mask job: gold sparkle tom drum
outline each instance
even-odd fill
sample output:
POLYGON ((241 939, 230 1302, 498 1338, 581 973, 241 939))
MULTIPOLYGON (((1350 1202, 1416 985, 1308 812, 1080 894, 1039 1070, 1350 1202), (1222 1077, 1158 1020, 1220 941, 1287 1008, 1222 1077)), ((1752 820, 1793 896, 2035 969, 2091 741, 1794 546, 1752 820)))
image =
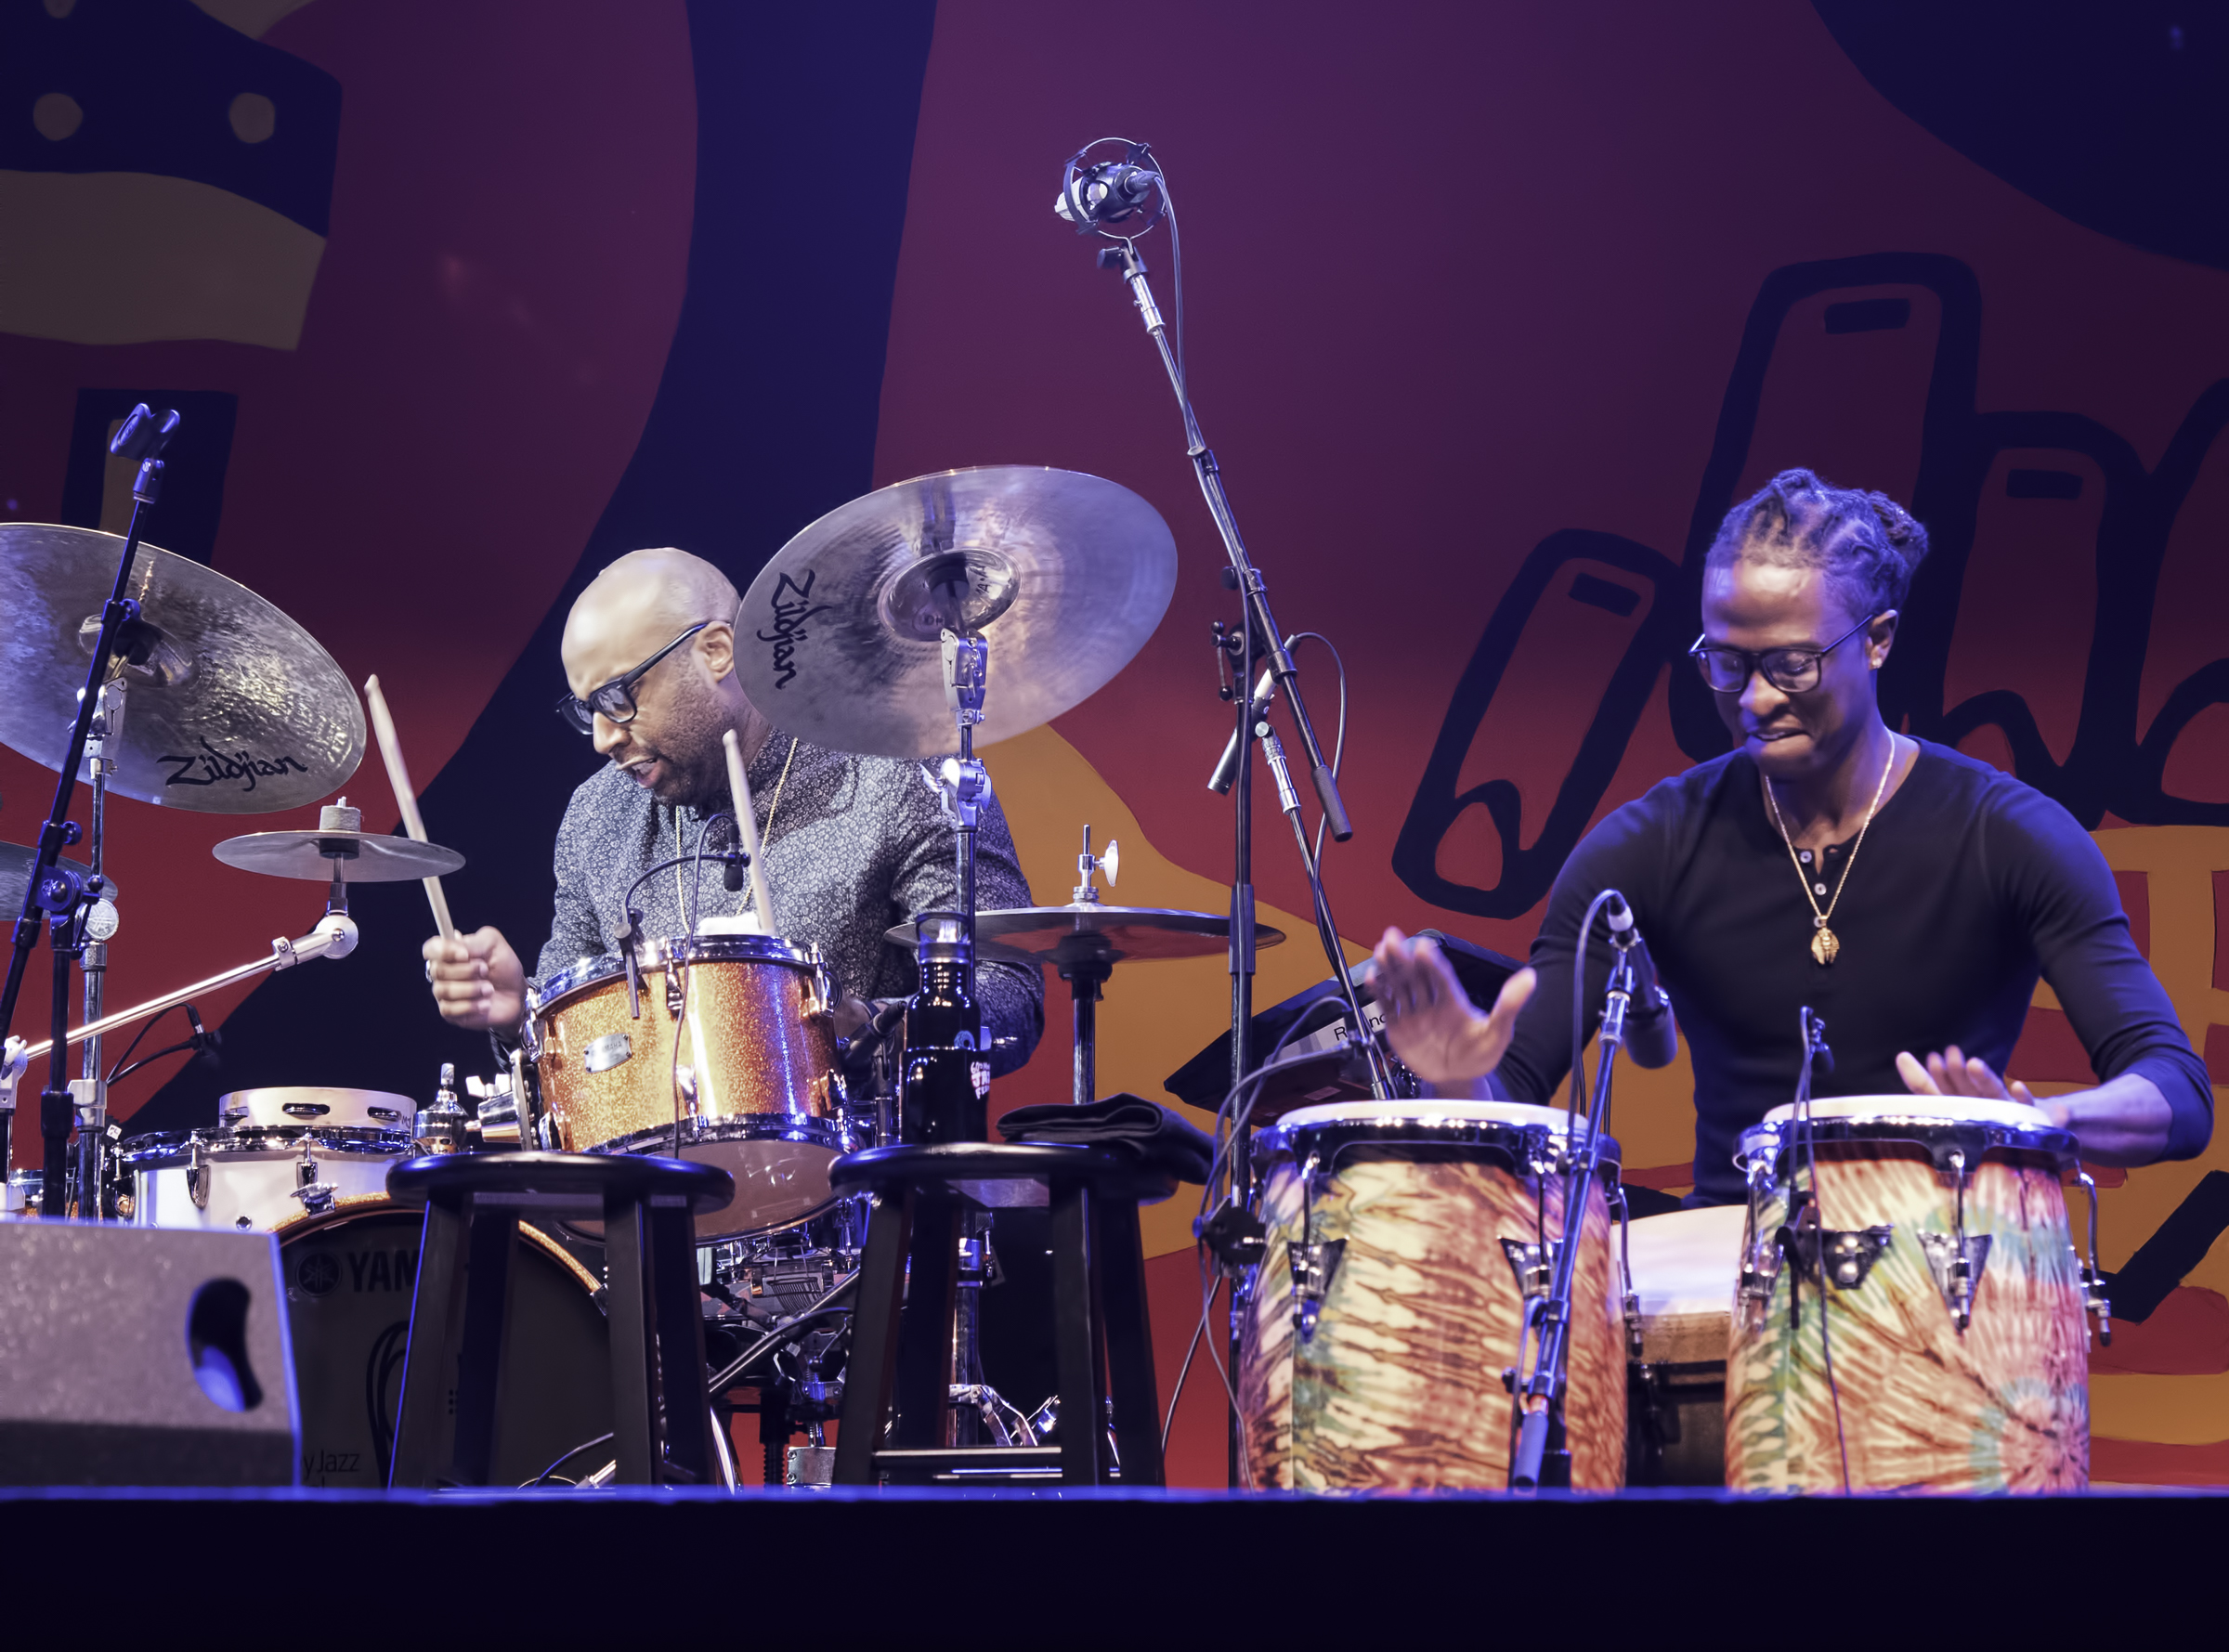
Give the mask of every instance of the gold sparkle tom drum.
POLYGON ((773 1230, 810 1219, 835 1203, 828 1166, 854 1146, 832 1022, 835 985, 818 958, 776 937, 734 933, 651 943, 641 951, 633 993, 621 962, 601 958, 553 975, 529 995, 527 1047, 538 1076, 543 1110, 559 1146, 567 1151, 666 1154, 720 1166, 735 1177, 736 1195, 730 1205, 697 1217, 698 1238, 710 1241, 773 1230))

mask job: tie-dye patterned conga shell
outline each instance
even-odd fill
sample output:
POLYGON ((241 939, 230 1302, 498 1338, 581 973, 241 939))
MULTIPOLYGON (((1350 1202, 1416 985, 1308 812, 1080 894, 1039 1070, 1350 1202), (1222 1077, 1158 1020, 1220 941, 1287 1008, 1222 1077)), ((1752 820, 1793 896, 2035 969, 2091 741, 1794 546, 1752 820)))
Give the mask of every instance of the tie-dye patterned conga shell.
MULTIPOLYGON (((1828 1350, 1821 1351, 1819 1283, 1805 1277, 1797 1313, 1791 1315, 1792 1265, 1782 1260, 1763 1307, 1737 1306, 1727 1387, 1727 1485, 1743 1490, 1838 1490, 1843 1483, 1834 1400, 1824 1373, 1830 1350, 1853 1490, 2043 1491, 2082 1489, 2088 1479, 2087 1338, 2084 1298, 2060 1177, 2073 1140, 2035 1109, 1952 1098, 1849 1098, 1813 1103, 1821 1221, 1827 1230, 1890 1229, 1862 1283, 1827 1290, 1828 1350), (1966 1330, 1959 1331, 1920 1236, 1953 1234, 1957 1177, 1945 1164, 1953 1146, 1966 1154, 1965 1234, 1989 1240, 1966 1330)), ((1792 1188, 1808 1177, 1781 1108, 1743 1138, 1762 1243, 1768 1248, 1786 1219, 1792 1188)))
MULTIPOLYGON (((1302 1109, 1262 1136, 1260 1215, 1268 1229, 1266 1252, 1243 1308, 1239 1386, 1248 1482, 1258 1488, 1354 1490, 1506 1489, 1513 1406, 1501 1374, 1518 1360, 1523 1296, 1503 1241, 1537 1242, 1543 1221, 1532 1161, 1557 1152, 1565 1114, 1553 1109, 1502 1102, 1362 1101, 1302 1109), (1291 1245, 1338 1245, 1311 1332, 1296 1330, 1291 1245)), ((1586 1211, 1575 1282, 1567 1421, 1574 1488, 1610 1491, 1623 1483, 1626 1373, 1608 1208, 1598 1184, 1586 1211)), ((1561 1178, 1546 1176, 1545 1232, 1560 1234, 1561 1178)))

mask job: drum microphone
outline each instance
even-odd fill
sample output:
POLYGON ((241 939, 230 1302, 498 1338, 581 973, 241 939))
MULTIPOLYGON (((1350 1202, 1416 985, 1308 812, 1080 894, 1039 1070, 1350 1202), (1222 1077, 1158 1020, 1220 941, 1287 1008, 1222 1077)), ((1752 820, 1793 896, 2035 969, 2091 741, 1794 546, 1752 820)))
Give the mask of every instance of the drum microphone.
POLYGON ((1658 1070, 1671 1063, 1677 1052, 1676 1024, 1670 1001, 1658 983, 1652 959, 1636 927, 1633 912, 1621 892, 1610 890, 1608 917, 1612 945, 1629 960, 1633 968, 1634 984, 1625 1028, 1627 1051, 1637 1067, 1658 1070))
MULTIPOLYGON (((1218 794, 1229 794, 1238 778, 1244 743, 1238 731, 1234 730, 1210 779, 1209 789, 1218 794)), ((1249 730, 1265 716, 1274 696, 1275 685, 1273 669, 1265 668, 1258 680, 1247 713, 1247 726, 1249 730)))
POLYGON ((1119 222, 1141 209, 1160 181, 1158 175, 1126 160, 1101 163, 1076 171, 1073 184, 1055 198, 1055 214, 1082 230, 1103 224, 1119 222))

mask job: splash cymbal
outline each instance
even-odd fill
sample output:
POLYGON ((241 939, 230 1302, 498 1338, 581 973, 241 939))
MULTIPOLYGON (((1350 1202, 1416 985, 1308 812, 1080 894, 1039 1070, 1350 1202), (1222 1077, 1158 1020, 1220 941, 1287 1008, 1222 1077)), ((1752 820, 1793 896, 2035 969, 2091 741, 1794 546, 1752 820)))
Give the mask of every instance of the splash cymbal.
MULTIPOLYGON (((332 657, 302 627, 256 593, 208 567, 143 542, 129 590, 141 612, 124 638, 124 708, 121 737, 111 742, 111 794, 210 813, 255 813, 298 807, 329 794, 353 775, 365 748, 366 720, 354 690, 332 657)), ((0 743, 58 771, 65 757, 93 644, 124 543, 119 536, 71 526, 0 523, 0 743)))
MULTIPOLYGON (((1227 950, 1230 925, 1226 916, 1182 910, 1121 907, 1088 904, 978 912, 976 921, 978 957, 1013 962, 1050 963, 1062 969, 1079 964, 1111 965, 1128 960, 1173 959, 1219 955, 1227 950)), ((910 949, 915 943, 915 927, 907 923, 886 930, 886 940, 910 949)), ((1257 924, 1257 947, 1279 944, 1286 938, 1281 930, 1257 924)))
POLYGON ((1036 728, 1092 695, 1135 656, 1157 625, 1173 595, 1177 561, 1171 531, 1154 507, 1126 487, 1077 472, 1005 465, 952 471, 900 482, 846 503, 799 532, 763 567, 743 601, 736 644, 739 682, 753 703, 776 726, 838 750, 919 759, 954 751, 958 741, 945 694, 940 631, 983 635, 990 645, 987 690, 977 743, 984 746, 1036 728))
POLYGON ((266 875, 329 882, 338 865, 342 880, 349 884, 409 880, 451 874, 466 864, 461 852, 403 837, 346 831, 296 830, 248 834, 220 841, 211 852, 221 862, 237 868, 266 875), (336 860, 328 856, 329 845, 347 851, 336 860))

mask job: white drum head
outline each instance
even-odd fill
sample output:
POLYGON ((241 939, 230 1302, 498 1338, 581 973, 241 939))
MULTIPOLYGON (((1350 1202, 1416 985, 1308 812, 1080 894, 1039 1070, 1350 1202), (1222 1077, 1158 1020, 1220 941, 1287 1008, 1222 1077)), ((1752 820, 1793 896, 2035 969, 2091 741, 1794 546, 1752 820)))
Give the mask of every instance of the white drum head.
MULTIPOLYGON (((1962 1097, 1908 1094, 1814 1099, 1809 1105, 1813 1118, 1860 1121, 1876 1118, 1919 1119, 1998 1125, 2020 1130, 2047 1130, 2054 1127, 2048 1114, 2037 1108, 2011 1101, 1962 1097)), ((1794 1106, 1791 1103, 1771 1109, 1764 1117, 1766 1123, 1784 1123, 1794 1118, 1794 1106)))
POLYGON ((1628 1242, 1634 1288, 1645 1321, 1675 1315, 1728 1315, 1740 1273, 1740 1253, 1747 1215, 1745 1204, 1677 1211, 1637 1219, 1629 1224, 1628 1242))
POLYGON ((1515 1126, 1543 1127, 1558 1134, 1565 1134, 1569 1114, 1562 1109, 1512 1101, 1421 1099, 1387 1100, 1359 1099, 1322 1104, 1286 1112, 1278 1122, 1279 1129, 1293 1130, 1344 1124, 1398 1123, 1416 1122, 1427 1125, 1432 1124, 1498 1123, 1515 1126))
POLYGON ((411 1098, 384 1092, 324 1086, 280 1086, 233 1091, 219 1098, 219 1113, 222 1124, 230 1128, 352 1129, 407 1134, 414 1128, 416 1103, 411 1098))

